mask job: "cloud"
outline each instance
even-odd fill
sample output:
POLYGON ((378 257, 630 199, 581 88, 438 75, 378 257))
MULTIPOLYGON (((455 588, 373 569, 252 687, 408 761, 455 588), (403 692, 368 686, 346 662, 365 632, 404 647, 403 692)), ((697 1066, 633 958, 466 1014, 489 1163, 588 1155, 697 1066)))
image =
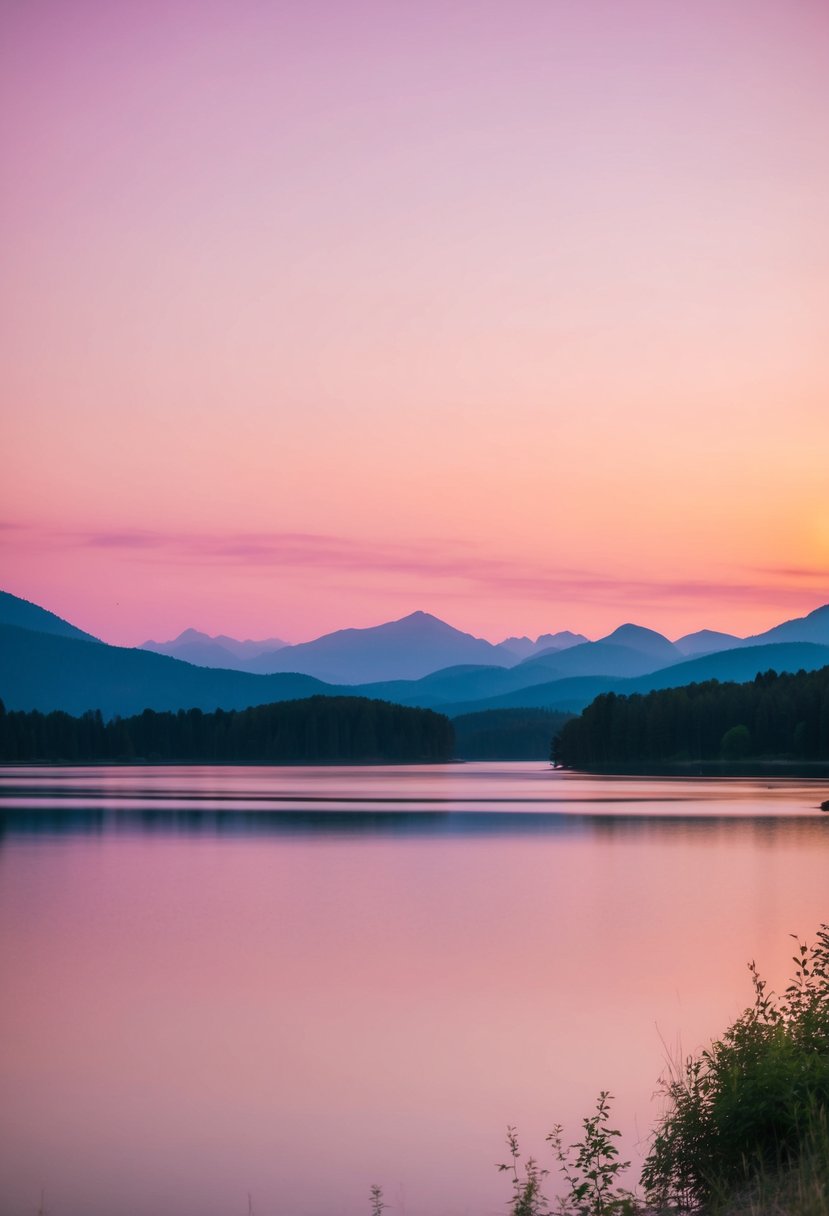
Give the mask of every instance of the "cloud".
POLYGON ((458 598, 487 596, 575 601, 591 599, 640 607, 722 600, 738 603, 755 603, 764 596, 778 603, 802 604, 803 584, 791 585, 791 580, 813 579, 826 584, 827 574, 821 570, 791 569, 747 569, 725 579, 686 579, 625 577, 483 554, 468 542, 446 538, 403 543, 375 542, 329 534, 297 532, 244 532, 212 533, 140 529, 48 530, 7 523, 6 528, 25 530, 27 548, 36 538, 43 547, 105 550, 129 560, 166 564, 245 568, 257 571, 280 568, 373 578, 391 578, 411 584, 440 583, 440 594, 458 598))
POLYGON ((783 578, 798 578, 821 582, 826 585, 829 592, 829 567, 762 567, 757 569, 757 573, 783 578))

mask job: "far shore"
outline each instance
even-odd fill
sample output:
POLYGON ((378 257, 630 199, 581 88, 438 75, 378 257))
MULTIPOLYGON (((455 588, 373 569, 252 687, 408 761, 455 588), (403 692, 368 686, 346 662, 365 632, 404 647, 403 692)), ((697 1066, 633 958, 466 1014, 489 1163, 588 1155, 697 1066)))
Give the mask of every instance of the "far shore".
POLYGON ((629 777, 642 777, 769 778, 829 779, 829 761, 781 760, 714 761, 677 761, 648 764, 634 763, 627 765, 615 763, 607 766, 593 765, 588 769, 569 769, 559 766, 558 771, 567 772, 583 772, 590 775, 629 777))

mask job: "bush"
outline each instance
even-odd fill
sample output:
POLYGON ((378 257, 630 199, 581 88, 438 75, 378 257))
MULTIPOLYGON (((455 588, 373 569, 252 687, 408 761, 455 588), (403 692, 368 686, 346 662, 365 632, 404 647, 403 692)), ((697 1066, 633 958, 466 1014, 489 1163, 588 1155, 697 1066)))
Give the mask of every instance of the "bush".
POLYGON ((751 746, 751 739, 749 730, 745 725, 741 724, 732 727, 724 733, 721 742, 721 754, 724 760, 737 760, 745 758, 750 754, 751 746))
MULTIPOLYGON (((558 1200, 557 1206, 560 1216, 635 1216, 637 1206, 633 1195, 619 1186, 619 1175, 629 1168, 630 1162, 620 1160, 616 1143, 621 1133, 609 1125, 611 1094, 603 1090, 597 1099, 595 1113, 582 1120, 583 1139, 569 1146, 564 1143, 562 1126, 557 1124, 547 1138, 567 1186, 567 1193, 558 1200)), ((511 1161, 498 1165, 499 1171, 510 1173, 513 1193, 510 1202, 510 1216, 545 1216, 549 1211, 549 1203, 541 1188, 549 1172, 530 1156, 519 1169, 521 1157, 515 1127, 509 1126, 506 1132, 511 1161)))
POLYGON ((690 1211, 722 1195, 731 1195, 762 1177, 795 1167, 811 1150, 829 1111, 829 926, 823 924, 812 947, 797 941, 796 974, 781 998, 766 992, 767 984, 750 963, 755 1002, 706 1052, 687 1061, 681 1075, 665 1082, 668 1110, 656 1132, 641 1178, 650 1201, 690 1211))

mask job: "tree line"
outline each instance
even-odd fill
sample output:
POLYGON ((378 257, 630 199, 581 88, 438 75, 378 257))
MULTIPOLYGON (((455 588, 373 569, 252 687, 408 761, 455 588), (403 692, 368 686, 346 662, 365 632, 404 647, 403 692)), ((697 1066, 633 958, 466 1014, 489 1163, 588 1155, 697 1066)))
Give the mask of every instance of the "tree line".
POLYGON ((766 759, 810 761, 829 760, 829 666, 817 671, 782 675, 770 670, 747 683, 721 683, 717 680, 644 694, 622 695, 611 693, 599 695, 579 716, 567 722, 553 740, 551 758, 555 764, 569 768, 633 767, 670 762, 766 759))
POLYGON ((263 705, 241 710, 205 712, 198 709, 158 712, 148 709, 134 716, 105 721, 100 711, 90 711, 77 718, 63 712, 7 711, 0 700, 0 762, 37 762, 166 761, 228 763, 442 762, 452 758, 455 737, 450 719, 431 710, 405 707, 368 698, 315 696, 307 699, 263 705))
POLYGON ((551 736, 571 717, 571 713, 538 708, 509 708, 498 710, 479 711, 454 717, 452 722, 455 732, 456 756, 468 760, 547 760, 549 753, 551 736))

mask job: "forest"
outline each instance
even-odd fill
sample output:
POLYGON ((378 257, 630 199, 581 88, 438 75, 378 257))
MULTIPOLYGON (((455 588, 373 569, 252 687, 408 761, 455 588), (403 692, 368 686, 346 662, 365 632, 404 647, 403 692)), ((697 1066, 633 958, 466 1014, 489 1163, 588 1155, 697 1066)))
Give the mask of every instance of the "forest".
POLYGON ((539 708, 509 708, 497 710, 487 710, 456 716, 452 721, 455 733, 455 753, 458 758, 468 760, 548 760, 550 746, 550 739, 572 715, 570 713, 539 708))
POLYGON ((148 709, 135 716, 106 721, 98 710, 75 717, 60 711, 50 713, 7 711, 0 700, 0 762, 112 762, 297 763, 443 762, 453 757, 454 733, 449 718, 430 710, 406 707, 368 698, 315 696, 305 699, 258 706, 243 710, 204 712, 198 709, 158 712, 148 709))
POLYGON ((576 718, 569 720, 553 739, 551 758, 556 766, 583 769, 634 769, 656 764, 707 761, 729 762, 782 760, 808 762, 829 760, 829 666, 816 671, 793 674, 762 673, 749 683, 721 683, 715 680, 676 688, 626 696, 610 693, 600 695, 576 718))

